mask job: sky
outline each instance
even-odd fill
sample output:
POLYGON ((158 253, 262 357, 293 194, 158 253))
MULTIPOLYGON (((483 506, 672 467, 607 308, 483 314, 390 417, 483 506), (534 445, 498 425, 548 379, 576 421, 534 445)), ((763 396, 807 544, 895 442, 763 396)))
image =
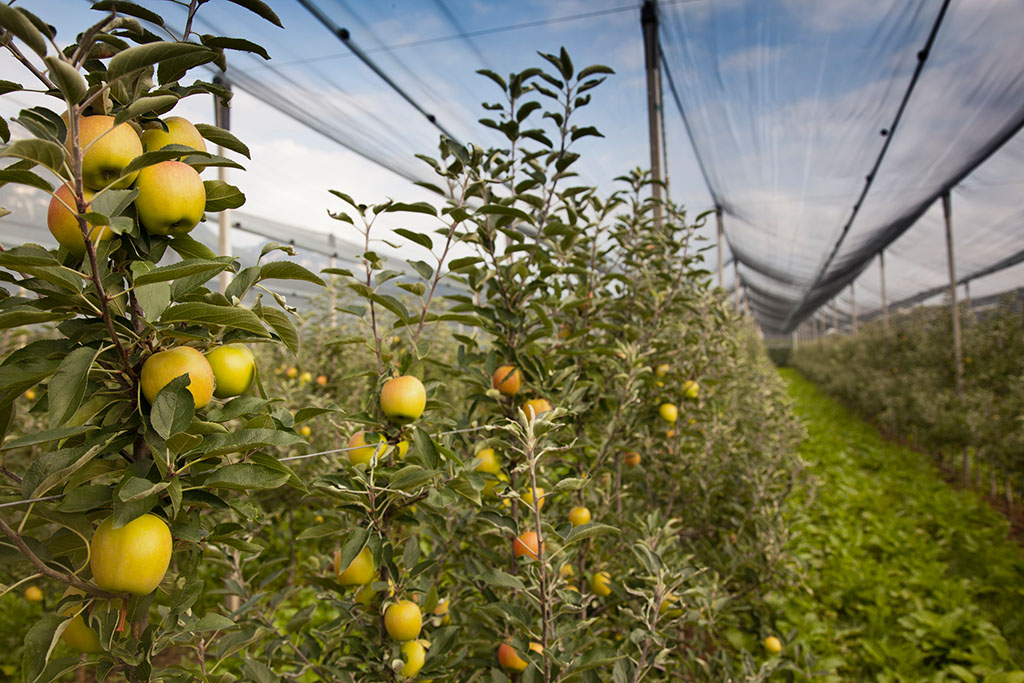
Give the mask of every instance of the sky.
MULTIPOLYGON (((797 300, 836 240, 884 140, 878 130, 890 124, 942 0, 878 0, 867 13, 861 3, 844 0, 661 0, 662 36, 667 58, 713 185, 726 211, 726 232, 741 258, 740 274, 747 284, 771 295, 765 304, 797 300), (767 267, 797 280, 795 285, 764 275, 767 267)), ((372 72, 296 0, 270 2, 285 26, 281 29, 228 2, 212 2, 201 8, 195 31, 249 39, 266 47, 271 60, 229 51, 229 74, 236 82, 230 127, 253 151, 245 172, 231 170, 227 179, 245 191, 247 203, 232 219, 277 234, 358 236, 326 214, 344 207, 327 190, 338 189, 366 202, 431 199, 406 178, 426 172, 414 153, 434 153, 439 131, 372 72)), ((313 0, 396 83, 458 139, 487 146, 499 143, 493 132, 475 123, 499 91, 475 70, 486 67, 501 74, 545 64, 536 54, 566 48, 577 67, 600 62, 616 70, 581 113, 580 123, 595 125, 606 137, 580 140, 582 180, 611 192, 615 175, 650 164, 639 4, 623 0, 313 0)), ((1015 116, 1024 75, 1014 52, 1024 28, 1024 13, 1016 0, 955 0, 888 158, 837 262, 854 257, 886 222, 933 188, 1015 116)), ((953 191, 958 213, 972 222, 957 238, 965 268, 991 262, 994 252, 978 249, 978 234, 991 238, 999 255, 1024 247, 1016 221, 1024 157, 1018 144, 994 156, 976 182, 953 191)), ((945 267, 934 206, 891 248, 890 300, 942 282, 945 267)), ((670 195, 696 215, 715 206, 666 81, 664 106, 670 195)), ((32 0, 31 9, 56 25, 60 36, 71 36, 93 20, 88 1, 32 0)), ((196 121, 213 122, 211 97, 182 100, 174 112, 196 121)), ((877 275, 864 269, 857 307, 870 310, 881 305, 877 275)), ((8 118, 37 101, 19 92, 0 97, 0 114, 8 118)), ((184 17, 172 2, 145 0, 139 3, 162 13, 169 26, 180 26, 184 17)), ((432 228, 429 218, 405 215, 389 227, 432 228)), ((0 78, 21 80, 20 66, 0 57, 0 78)), ((991 284, 1006 289, 1016 273, 991 284)), ((726 269, 725 287, 732 287, 731 267, 726 269)), ((257 240, 238 234, 239 245, 257 240)))

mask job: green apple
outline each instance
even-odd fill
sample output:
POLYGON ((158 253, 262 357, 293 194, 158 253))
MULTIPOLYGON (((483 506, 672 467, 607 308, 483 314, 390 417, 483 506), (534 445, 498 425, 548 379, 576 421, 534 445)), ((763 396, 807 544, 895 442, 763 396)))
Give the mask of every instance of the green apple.
POLYGON ((141 169, 136 184, 138 192, 135 204, 140 222, 149 233, 163 235, 176 235, 188 233, 195 227, 203 216, 206 200, 205 187, 197 171, 187 164, 177 161, 166 161, 141 169))
POLYGON ((142 132, 141 140, 146 151, 157 151, 168 145, 175 144, 186 146, 201 152, 207 152, 205 140, 193 124, 185 118, 178 116, 173 116, 163 119, 163 123, 168 127, 166 131, 158 124, 154 124, 142 132))
POLYGON ((216 379, 214 397, 223 398, 241 395, 250 387, 255 377, 256 368, 254 355, 249 348, 241 344, 226 344, 212 349, 206 355, 216 379))
MULTIPOLYGON (((61 246, 77 256, 83 256, 86 250, 85 243, 77 218, 77 212, 72 211, 67 207, 75 207, 75 201, 72 190, 66 185, 60 185, 50 203, 47 216, 47 223, 49 230, 61 246)), ((113 233, 108 226, 94 226, 90 224, 90 237, 94 243, 98 241, 111 238, 113 233)), ((91 202, 94 193, 86 188, 83 195, 87 203, 91 202)))
MULTIPOLYGON (((114 116, 86 116, 79 118, 79 144, 84 153, 82 160, 82 179, 85 186, 93 190, 100 190, 120 177, 124 168, 143 152, 142 143, 138 135, 131 125, 124 123, 114 126, 114 116)), ((122 189, 131 186, 138 176, 137 172, 128 175, 111 186, 116 189, 122 189)), ((70 139, 66 143, 70 152, 70 139)))

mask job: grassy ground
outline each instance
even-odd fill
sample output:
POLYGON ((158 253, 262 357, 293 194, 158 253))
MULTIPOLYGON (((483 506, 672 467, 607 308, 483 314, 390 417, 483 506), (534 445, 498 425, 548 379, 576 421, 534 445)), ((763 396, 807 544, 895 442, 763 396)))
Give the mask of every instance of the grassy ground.
POLYGON ((793 371, 783 369, 797 413, 805 420, 809 436, 800 449, 810 477, 789 505, 793 538, 787 550, 798 564, 804 585, 769 597, 776 609, 774 628, 782 637, 787 664, 778 675, 794 681, 820 675, 819 680, 852 681, 959 681, 1024 682, 1024 592, 1024 558, 1020 547, 1007 539, 1008 523, 972 493, 952 489, 942 480, 927 457, 884 441, 874 429, 856 418, 793 371))

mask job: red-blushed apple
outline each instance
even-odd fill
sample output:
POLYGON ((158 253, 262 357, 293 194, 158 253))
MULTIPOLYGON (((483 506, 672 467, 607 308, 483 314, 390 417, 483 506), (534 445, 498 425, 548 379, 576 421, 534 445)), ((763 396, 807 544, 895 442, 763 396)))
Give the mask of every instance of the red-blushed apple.
MULTIPOLYGON (((85 243, 77 218, 77 212, 68 209, 77 206, 72 191, 67 185, 60 185, 50 203, 47 215, 47 224, 51 233, 60 245, 76 256, 83 256, 86 250, 85 243)), ((106 226, 94 226, 90 224, 90 237, 93 242, 108 239, 113 236, 113 232, 106 226)), ((87 203, 91 201, 94 193, 86 188, 83 194, 87 203)))

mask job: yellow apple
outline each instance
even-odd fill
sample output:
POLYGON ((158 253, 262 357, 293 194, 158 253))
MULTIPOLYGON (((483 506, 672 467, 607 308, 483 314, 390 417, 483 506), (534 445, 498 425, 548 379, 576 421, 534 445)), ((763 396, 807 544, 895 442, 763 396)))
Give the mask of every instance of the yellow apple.
POLYGON ((42 602, 43 594, 40 588, 34 585, 28 586, 24 592, 24 597, 27 602, 34 603, 42 602))
POLYGON ((237 343, 218 346, 207 353, 206 356, 215 377, 215 384, 214 397, 223 398, 241 395, 250 387, 255 377, 256 365, 254 355, 248 347, 237 343))
MULTIPOLYGON (((143 152, 143 147, 138 135, 129 123, 124 123, 114 126, 114 116, 87 116, 79 118, 79 144, 84 153, 82 160, 82 179, 85 186, 93 190, 100 190, 120 177, 124 168, 143 152)), ((111 186, 116 189, 122 189, 131 186, 138 176, 138 172, 128 175, 111 186)), ((65 144, 70 151, 70 138, 65 144)))
POLYGON ((187 164, 177 161, 166 161, 141 169, 136 184, 138 192, 135 204, 140 222, 149 233, 161 235, 178 235, 187 233, 193 229, 203 217, 206 201, 205 187, 197 171, 187 164))
POLYGON ((678 410, 675 404, 669 403, 663 403, 659 408, 659 416, 666 422, 671 423, 675 423, 678 417, 678 410))
POLYGON ((425 650, 422 644, 416 640, 409 640, 401 645, 401 652, 404 665, 401 671, 402 677, 411 678, 415 676, 423 666, 425 661, 425 650))
POLYGON ((376 570, 372 553, 368 547, 364 547, 344 571, 338 573, 338 581, 342 586, 365 585, 372 582, 376 574, 376 570))
POLYGON ((374 454, 378 452, 378 458, 383 454, 384 450, 383 437, 379 434, 371 432, 359 431, 352 436, 348 443, 349 450, 347 451, 349 460, 352 465, 369 464, 374 454))
POLYGON ((381 408, 385 415, 394 421, 400 423, 410 422, 420 417, 424 410, 426 402, 426 394, 424 386, 418 378, 410 375, 405 375, 390 379, 385 383, 381 391, 380 398, 381 408))
POLYGON ((298 434, 306 438, 310 437, 312 433, 311 426, 303 424, 298 429, 298 434))
POLYGON ((586 506, 577 506, 570 510, 568 518, 573 527, 580 526, 589 523, 591 520, 591 512, 586 506))
POLYGON ((528 662, 519 656, 515 649, 507 643, 503 643, 498 646, 497 656, 500 666, 507 670, 518 672, 524 671, 528 667, 528 662))
POLYGON ((193 396, 196 409, 207 406, 213 395, 215 378, 209 362, 203 354, 191 347, 180 346, 153 354, 144 362, 141 373, 141 386, 143 394, 150 403, 154 401, 159 391, 174 379, 183 374, 188 374, 190 379, 188 389, 193 396))
POLYGON ((297 369, 293 366, 287 368, 285 372, 286 376, 290 379, 295 379, 299 374, 297 369))
POLYGON ((775 636, 769 636, 764 639, 764 647, 770 652, 774 654, 779 654, 783 650, 781 641, 775 636))
MULTIPOLYGON (((100 654, 104 651, 97 633, 87 625, 83 617, 84 611, 72 618, 60 637, 71 647, 86 654, 100 654)), ((61 616, 69 616, 79 609, 79 605, 67 606, 61 610, 61 616)), ((69 594, 84 595, 82 591, 70 587, 64 593, 65 598, 69 594)), ((97 605, 102 601, 94 601, 93 605, 97 605)))
POLYGON ((500 458, 496 453, 493 448, 487 447, 478 452, 474 461, 474 470, 482 473, 496 475, 500 472, 500 458))
MULTIPOLYGON (((66 185, 61 185, 56 191, 49 205, 47 216, 47 224, 50 232, 60 245, 76 256, 83 256, 86 250, 85 242, 77 218, 77 212, 68 209, 76 205, 72 190, 66 185)), ((90 237, 93 243, 111 238, 114 234, 107 226, 94 226, 90 224, 90 237)), ((83 195, 87 203, 91 201, 94 193, 86 188, 83 195)))
POLYGON ((641 461, 641 457, 639 453, 633 452, 627 452, 624 456, 624 463, 628 466, 634 466, 638 465, 641 461))
POLYGON ((326 386, 328 382, 328 378, 324 375, 318 375, 315 380, 317 384, 322 387, 326 386))
POLYGON ((605 571, 595 573, 591 577, 589 583, 590 588, 593 593, 599 596, 605 597, 611 594, 611 577, 609 572, 605 571))
MULTIPOLYGON (((532 489, 527 489, 521 496, 522 500, 528 505, 533 506, 534 502, 534 498, 532 489)), ((538 510, 543 508, 545 501, 545 489, 541 487, 536 487, 537 496, 539 501, 537 506, 538 510)))
POLYGON ((549 401, 543 398, 528 400, 523 406, 523 410, 529 419, 533 419, 545 412, 547 412, 553 409, 549 401))
POLYGON ((146 151, 157 151, 168 145, 174 144, 183 145, 202 152, 207 152, 205 140, 193 124, 185 118, 178 116, 172 116, 163 119, 163 123, 168 127, 166 131, 156 123, 144 130, 141 136, 141 141, 146 151))
POLYGON ((668 364, 661 364, 655 369, 655 373, 657 377, 663 377, 667 375, 671 368, 668 364))
POLYGON ((313 375, 307 371, 302 373, 299 377, 299 381, 301 385, 307 384, 313 380, 313 375))
POLYGON ((698 397, 700 389, 699 384, 693 380, 688 380, 682 385, 682 390, 686 398, 695 399, 698 397))
POLYGON ((170 562, 173 541, 166 523, 154 514, 144 514, 119 529, 113 529, 113 518, 106 519, 95 532, 90 544, 90 564, 94 581, 99 588, 112 592, 125 592, 142 596, 150 594, 162 581, 170 562))
POLYGON ((398 641, 409 641, 418 637, 422 626, 422 614, 418 604, 408 600, 402 600, 388 606, 384 616, 385 628, 391 638, 398 641))

